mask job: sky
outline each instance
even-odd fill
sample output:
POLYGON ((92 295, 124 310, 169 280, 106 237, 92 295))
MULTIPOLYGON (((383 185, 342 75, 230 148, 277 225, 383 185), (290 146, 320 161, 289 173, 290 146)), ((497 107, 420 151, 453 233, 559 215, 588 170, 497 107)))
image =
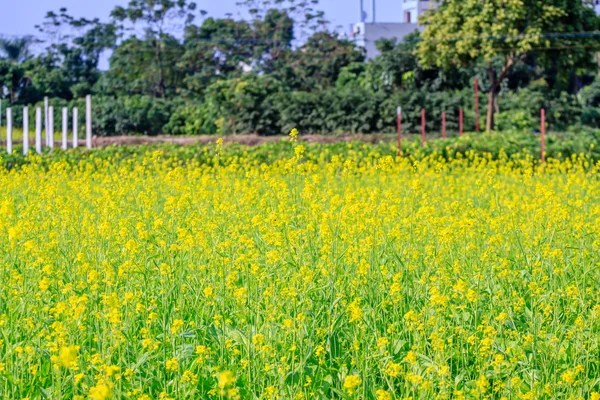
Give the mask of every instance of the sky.
MULTIPOLYGON (((62 7, 66 7, 71 15, 76 17, 97 18, 106 21, 112 9, 118 5, 125 6, 129 0, 0 0, 0 5, 4 4, 3 10, 0 14, 0 36, 18 36, 37 33, 34 26, 42 22, 46 12, 51 10, 56 11, 62 7)), ((326 12, 326 18, 332 22, 332 28, 341 27, 341 31, 348 33, 350 29, 350 24, 358 22, 360 14, 360 0, 320 0, 319 8, 326 12)), ((236 5, 236 0, 196 0, 199 8, 207 11, 209 16, 222 17, 229 13, 237 15, 243 12, 236 5)), ((400 22, 400 0, 377 0, 377 22, 400 22)), ((364 0, 370 19, 371 17, 371 0, 364 0)))

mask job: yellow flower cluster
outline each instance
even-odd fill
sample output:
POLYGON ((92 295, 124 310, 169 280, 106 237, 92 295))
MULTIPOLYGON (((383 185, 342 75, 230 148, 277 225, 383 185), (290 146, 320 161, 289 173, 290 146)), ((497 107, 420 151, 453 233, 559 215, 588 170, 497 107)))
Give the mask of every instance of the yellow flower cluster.
POLYGON ((538 167, 525 160, 496 160, 475 156, 447 161, 438 158, 398 159, 371 154, 369 147, 353 147, 341 155, 323 154, 320 160, 310 159, 293 132, 289 158, 268 165, 243 154, 227 159, 219 141, 220 162, 204 164, 194 159, 185 163, 159 151, 124 159, 97 158, 93 152, 82 162, 32 160, 18 170, 0 172, 0 398, 106 399, 380 399, 599 399, 598 368, 600 317, 600 191, 599 168, 579 157, 538 167))

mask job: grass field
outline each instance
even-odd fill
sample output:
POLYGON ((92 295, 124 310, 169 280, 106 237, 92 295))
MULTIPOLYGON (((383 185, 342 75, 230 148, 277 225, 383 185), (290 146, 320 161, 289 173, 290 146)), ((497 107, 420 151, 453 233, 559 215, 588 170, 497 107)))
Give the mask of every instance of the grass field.
POLYGON ((304 145, 287 143, 288 157, 264 163, 243 152, 236 155, 218 145, 202 158, 185 160, 153 151, 114 161, 117 156, 46 160, 36 157, 16 170, 0 170, 0 398, 7 399, 379 399, 600 399, 600 299, 599 280, 600 186, 598 169, 582 158, 536 166, 531 159, 452 158, 395 159, 367 151, 347 151, 344 156, 308 157, 304 145))
MULTIPOLYGON (((23 129, 13 127, 12 136, 14 146, 22 144, 23 138, 23 129)), ((4 149, 7 139, 7 130, 6 126, 0 126, 0 142, 4 149)), ((35 128, 30 126, 29 133, 29 140, 30 144, 35 144, 35 128)), ((62 132, 59 126, 59 130, 55 130, 54 135, 54 139, 57 144, 62 140, 62 132)), ((77 137, 80 139, 85 139, 85 132, 81 127, 77 137)), ((72 131, 68 131, 68 138, 70 142, 72 139, 72 131)), ((45 130, 42 133, 42 139, 45 140, 45 130)))

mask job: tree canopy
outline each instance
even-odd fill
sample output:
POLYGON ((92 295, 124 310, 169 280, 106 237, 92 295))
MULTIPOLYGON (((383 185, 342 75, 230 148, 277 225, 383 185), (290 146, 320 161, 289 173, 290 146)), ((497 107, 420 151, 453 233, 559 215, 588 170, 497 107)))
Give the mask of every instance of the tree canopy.
POLYGON ((191 0, 129 0, 125 5, 116 7, 105 21, 98 18, 74 18, 66 8, 50 11, 38 26, 39 37, 0 39, 0 98, 7 98, 13 107, 37 104, 49 95, 53 104, 78 105, 86 94, 95 94, 95 131, 102 135, 126 133, 180 134, 257 132, 263 134, 278 134, 295 127, 305 132, 377 132, 394 130, 395 109, 402 105, 406 132, 418 130, 421 108, 427 109, 427 131, 439 130, 441 112, 446 112, 448 129, 458 129, 459 109, 463 109, 465 126, 474 127, 472 82, 475 76, 488 96, 487 129, 532 126, 541 106, 549 108, 548 121, 556 127, 600 122, 600 105, 594 103, 598 65, 595 61, 599 23, 589 1, 573 0, 464 0, 444 0, 422 19, 424 33, 415 32, 403 38, 382 39, 377 44, 380 55, 369 61, 353 39, 332 29, 316 0, 239 0, 241 15, 210 16, 191 0), (108 70, 100 70, 101 61, 109 59, 108 70), (43 46, 43 51, 33 51, 32 45, 43 46))
POLYGON ((541 55, 538 59, 540 65, 561 59, 561 53, 567 53, 566 62, 560 61, 562 67, 589 66, 592 60, 592 51, 574 51, 571 47, 573 38, 577 38, 578 46, 588 42, 575 35, 579 32, 595 32, 598 27, 598 20, 590 2, 578 0, 465 0, 463 1, 442 1, 436 11, 427 13, 420 21, 425 26, 418 52, 421 63, 425 66, 434 66, 446 68, 457 66, 464 67, 479 65, 487 74, 488 109, 486 127, 488 131, 494 128, 494 115, 497 93, 513 67, 523 61, 531 54, 537 52, 541 55), (554 50, 547 54, 545 50, 554 50))

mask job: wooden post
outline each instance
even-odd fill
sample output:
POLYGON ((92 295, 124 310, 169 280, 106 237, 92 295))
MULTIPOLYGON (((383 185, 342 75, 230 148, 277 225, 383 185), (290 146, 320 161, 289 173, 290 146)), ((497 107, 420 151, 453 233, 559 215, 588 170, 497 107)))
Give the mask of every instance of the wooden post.
POLYGON ((475 102, 475 130, 477 134, 480 131, 479 124, 479 81, 477 77, 476 77, 474 81, 475 102))
POLYGON ((545 109, 541 109, 541 158, 541 162, 545 164, 545 109))
POLYGON ((47 133, 48 145, 52 150, 54 147, 54 109, 51 105, 48 109, 48 131, 47 133))
POLYGON ((62 148, 63 150, 67 150, 68 146, 68 108, 64 107, 62 110, 62 148))
POLYGON ((23 110, 23 155, 27 155, 29 151, 29 120, 28 107, 24 107, 23 110))
POLYGON ((446 139, 446 112, 442 112, 442 138, 446 139))
POLYGON ((401 107, 397 107, 397 130, 398 150, 398 157, 400 156, 402 152, 401 147, 401 126, 402 122, 401 115, 401 107))
POLYGON ((426 126, 426 118, 425 109, 422 109, 421 112, 421 138, 422 146, 426 145, 425 144, 426 126))
POLYGON ((35 141, 35 148, 37 153, 40 154, 42 153, 42 109, 38 107, 36 110, 36 120, 35 141))
POLYGON ((74 106, 73 111, 73 148, 77 148, 78 146, 78 108, 74 106))
POLYGON ((461 107, 459 110, 459 136, 462 136, 463 132, 463 120, 464 116, 463 114, 463 110, 461 107))
POLYGON ((87 95, 86 98, 86 145, 88 149, 92 149, 92 108, 91 95, 87 95))
POLYGON ((12 110, 11 108, 7 108, 6 112, 7 128, 7 150, 8 154, 12 154, 13 149, 12 148, 12 132, 13 128, 12 121, 12 110))

